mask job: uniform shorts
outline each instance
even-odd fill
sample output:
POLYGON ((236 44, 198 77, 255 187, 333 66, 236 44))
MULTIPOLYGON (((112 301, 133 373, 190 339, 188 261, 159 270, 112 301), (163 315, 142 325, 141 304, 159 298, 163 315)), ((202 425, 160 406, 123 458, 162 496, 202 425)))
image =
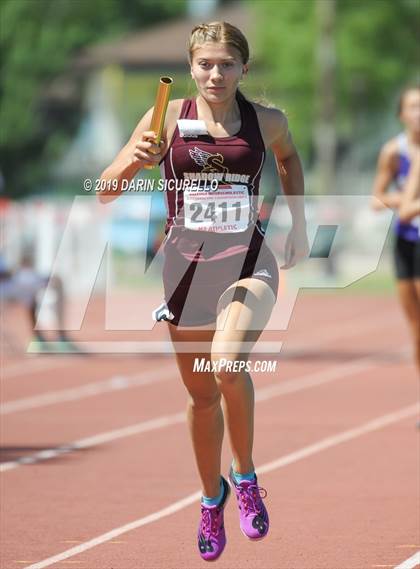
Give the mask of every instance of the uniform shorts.
POLYGON ((165 293, 165 302, 159 309, 160 315, 155 311, 155 320, 168 320, 173 324, 189 327, 205 325, 216 321, 218 302, 223 293, 234 283, 241 279, 248 278, 254 278, 266 282, 277 298, 279 279, 277 260, 264 241, 258 250, 251 250, 216 260, 204 261, 187 261, 177 249, 170 246, 166 247, 163 271, 163 281, 165 293))
POLYGON ((420 278, 420 240, 414 241, 409 241, 399 236, 395 239, 394 246, 394 261, 397 278, 401 280, 408 279, 420 278))

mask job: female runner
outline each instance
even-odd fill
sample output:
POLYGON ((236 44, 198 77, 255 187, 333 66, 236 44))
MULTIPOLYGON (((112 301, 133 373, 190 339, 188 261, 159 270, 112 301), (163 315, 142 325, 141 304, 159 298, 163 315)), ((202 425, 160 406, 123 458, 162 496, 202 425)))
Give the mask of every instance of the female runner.
POLYGON ((403 207, 402 213, 403 219, 399 216, 395 225, 394 259, 398 290, 400 301, 411 328, 415 349, 415 354, 417 365, 420 371, 420 231, 418 223, 410 214, 403 205, 403 198, 406 188, 411 196, 412 191, 407 186, 410 174, 410 186, 415 188, 418 183, 415 170, 418 165, 412 170, 413 159, 417 162, 420 151, 420 87, 414 86, 405 88, 400 97, 398 111, 399 117, 405 128, 404 132, 388 141, 381 150, 378 162, 377 172, 374 184, 373 194, 376 199, 372 204, 377 210, 387 206, 394 209, 399 213, 403 207), (387 192, 392 182, 396 184, 397 192, 387 192))
MULTIPOLYGON (((301 196, 304 192, 301 164, 289 132, 286 117, 281 111, 250 102, 238 91, 238 84, 248 71, 249 50, 247 40, 238 28, 224 21, 197 25, 192 31, 189 43, 190 71, 198 92, 195 98, 170 101, 163 133, 164 143, 159 146, 150 141, 156 134, 148 130, 153 110, 149 110, 140 121, 128 143, 101 176, 105 181, 130 180, 142 167, 160 164, 163 178, 186 181, 183 189, 166 193, 167 215, 164 270, 165 304, 155 311, 155 319, 168 321, 170 334, 175 348, 199 341, 210 347, 205 353, 200 354, 179 350, 176 357, 181 376, 190 396, 187 414, 196 461, 202 484, 201 517, 198 533, 198 549, 203 560, 212 561, 221 555, 226 543, 223 512, 230 490, 228 482, 221 474, 221 454, 225 417, 234 460, 228 477, 238 500, 241 531, 252 540, 264 538, 269 528, 269 518, 257 483, 252 456, 254 423, 254 390, 250 375, 242 366, 268 320, 276 300, 278 281, 277 262, 265 243, 256 204, 262 167, 268 148, 274 152, 285 196, 301 196), (212 363, 211 371, 194 372, 194 361, 198 355, 212 363), (193 180, 201 186, 199 190, 187 185, 193 180)), ((285 270, 309 253, 302 200, 291 198, 289 202, 293 223, 286 244, 285 270)), ((99 196, 103 202, 113 198, 113 194, 99 196)))

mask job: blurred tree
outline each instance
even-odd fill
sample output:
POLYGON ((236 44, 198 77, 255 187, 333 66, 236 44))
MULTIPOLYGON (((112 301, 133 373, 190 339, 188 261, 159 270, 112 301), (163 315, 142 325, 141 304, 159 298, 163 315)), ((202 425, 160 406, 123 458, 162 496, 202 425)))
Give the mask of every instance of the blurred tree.
MULTIPOLYGON (((330 56, 336 59, 335 82, 334 86, 337 104, 336 116, 339 141, 342 145, 359 137, 371 115, 389 110, 390 101, 403 83, 413 79, 418 71, 420 60, 420 49, 418 37, 420 26, 420 2, 416 0, 339 0, 336 4, 335 27, 335 51, 330 56)), ((320 32, 315 10, 317 4, 312 0, 261 0, 253 3, 258 23, 258 47, 263 54, 269 80, 266 84, 273 99, 282 101, 282 106, 286 108, 295 137, 306 158, 312 157, 314 125, 318 106, 316 92, 319 88, 316 47, 320 32)), ((331 0, 320 0, 327 3, 331 0)))
POLYGON ((315 110, 316 114, 314 128, 314 151, 317 169, 315 183, 315 189, 324 194, 327 189, 336 188, 337 127, 336 122, 336 49, 335 45, 336 29, 336 15, 337 5, 336 0, 316 0, 316 20, 318 32, 316 51, 316 63, 317 73, 315 95, 315 110))
POLYGON ((66 69, 77 50, 97 41, 103 41, 121 34, 149 26, 154 23, 182 14, 185 9, 185 0, 174 1, 160 0, 96 0, 92 2, 85 0, 2 0, 0 4, 0 47, 2 54, 0 70, 0 168, 6 181, 5 190, 7 194, 17 196, 33 191, 46 177, 47 164, 59 156, 68 139, 78 124, 80 115, 81 94, 76 94, 76 106, 72 106, 68 113, 54 114, 54 108, 42 108, 43 95, 50 81, 66 69))

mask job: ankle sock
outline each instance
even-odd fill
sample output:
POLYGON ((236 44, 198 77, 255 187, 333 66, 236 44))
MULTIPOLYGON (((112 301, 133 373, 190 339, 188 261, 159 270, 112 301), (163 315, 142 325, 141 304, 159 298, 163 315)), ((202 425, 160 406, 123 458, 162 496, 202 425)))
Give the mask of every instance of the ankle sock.
POLYGON ((235 480, 238 484, 242 482, 243 481, 250 481, 254 480, 256 475, 254 470, 244 474, 236 472, 234 468, 234 462, 232 462, 232 470, 233 476, 235 480))
POLYGON ((221 501, 223 497, 224 489, 222 478, 220 478, 220 491, 218 496, 214 498, 209 498, 203 495, 201 499, 201 502, 206 506, 211 506, 218 505, 221 501))

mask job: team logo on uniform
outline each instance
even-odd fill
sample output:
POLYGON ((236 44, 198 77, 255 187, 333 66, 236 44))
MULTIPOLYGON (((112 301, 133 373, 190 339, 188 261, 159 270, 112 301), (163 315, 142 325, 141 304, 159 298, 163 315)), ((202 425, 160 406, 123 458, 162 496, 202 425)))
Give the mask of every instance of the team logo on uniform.
POLYGON ((225 173, 229 172, 229 169, 223 165, 224 161, 223 155, 219 153, 214 154, 204 151, 197 147, 194 147, 194 149, 189 150, 189 154, 196 164, 203 167, 202 172, 221 172, 225 173))

